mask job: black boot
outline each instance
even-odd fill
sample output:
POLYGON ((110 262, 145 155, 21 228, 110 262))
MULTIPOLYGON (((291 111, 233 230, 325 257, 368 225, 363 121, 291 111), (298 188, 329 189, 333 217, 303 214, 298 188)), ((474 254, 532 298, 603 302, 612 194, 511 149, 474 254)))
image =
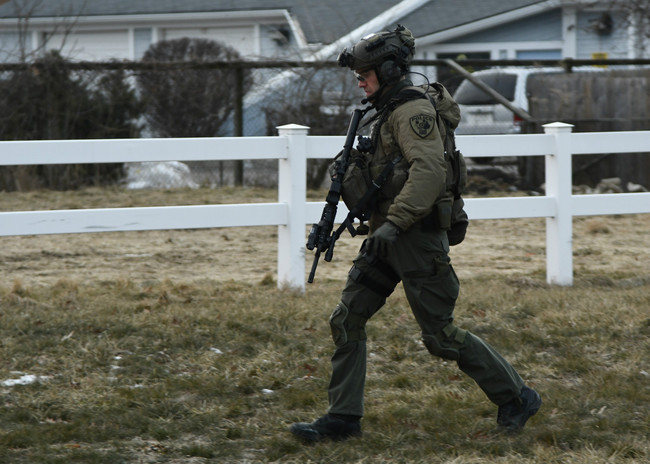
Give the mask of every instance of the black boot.
POLYGON ((497 418, 498 425, 508 432, 516 432, 522 429, 529 418, 536 414, 542 403, 540 395, 534 390, 528 387, 524 386, 521 392, 518 400, 514 399, 503 405, 499 406, 497 418))
POLYGON ((299 438, 311 443, 329 439, 337 441, 361 435, 360 417, 343 416, 327 414, 310 423, 296 423, 291 426, 290 431, 299 438))

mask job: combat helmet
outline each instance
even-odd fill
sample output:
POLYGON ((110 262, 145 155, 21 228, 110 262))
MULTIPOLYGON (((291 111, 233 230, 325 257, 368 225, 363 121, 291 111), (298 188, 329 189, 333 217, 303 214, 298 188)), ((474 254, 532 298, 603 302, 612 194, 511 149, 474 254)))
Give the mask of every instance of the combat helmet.
POLYGON ((408 72, 408 66, 415 52, 415 40, 410 30, 399 24, 395 30, 370 34, 364 37, 348 51, 347 47, 340 53, 337 60, 339 65, 357 71, 369 69, 374 69, 379 81, 382 86, 395 84, 402 76, 408 72))

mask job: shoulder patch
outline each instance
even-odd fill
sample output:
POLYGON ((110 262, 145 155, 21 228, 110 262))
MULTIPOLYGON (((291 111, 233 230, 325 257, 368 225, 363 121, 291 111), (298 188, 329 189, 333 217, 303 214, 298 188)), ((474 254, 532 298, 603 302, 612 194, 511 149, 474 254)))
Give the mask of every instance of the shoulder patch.
POLYGON ((434 128, 435 124, 434 117, 429 115, 424 114, 420 114, 410 118, 410 125, 412 129, 419 137, 424 138, 430 135, 434 128))

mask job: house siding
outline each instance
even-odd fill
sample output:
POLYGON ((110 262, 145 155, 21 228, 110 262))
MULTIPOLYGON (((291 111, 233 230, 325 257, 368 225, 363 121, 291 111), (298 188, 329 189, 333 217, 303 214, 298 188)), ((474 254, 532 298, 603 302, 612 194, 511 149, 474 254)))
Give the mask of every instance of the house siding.
POLYGON ((508 24, 490 28, 476 33, 467 35, 450 41, 442 42, 442 44, 506 42, 523 41, 527 42, 536 41, 549 41, 562 39, 562 13, 560 9, 556 9, 519 20, 508 24))
POLYGON ((211 40, 224 44, 236 50, 241 54, 245 56, 254 56, 259 55, 259 49, 256 38, 256 26, 229 27, 212 27, 190 28, 177 28, 169 27, 161 30, 161 35, 160 40, 173 40, 185 37, 196 38, 211 40))
POLYGON ((608 58, 612 59, 623 58, 628 58, 629 54, 628 43, 628 37, 624 19, 620 16, 612 15, 612 30, 610 34, 599 35, 594 29, 594 26, 601 16, 603 12, 579 12, 577 18, 577 59, 591 59, 595 53, 606 53, 608 58))
POLYGON ((299 46, 291 32, 289 26, 285 24, 274 24, 272 25, 264 25, 260 26, 260 56, 263 58, 271 58, 300 59, 299 46))

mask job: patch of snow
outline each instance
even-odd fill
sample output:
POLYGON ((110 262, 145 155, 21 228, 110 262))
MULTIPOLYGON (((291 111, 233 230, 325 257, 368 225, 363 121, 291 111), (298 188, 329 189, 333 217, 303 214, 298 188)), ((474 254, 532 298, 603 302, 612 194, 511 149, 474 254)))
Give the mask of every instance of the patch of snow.
POLYGON ((191 170, 186 164, 176 161, 169 161, 167 162, 152 162, 130 163, 126 165, 127 176, 126 177, 126 185, 128 189, 178 188, 188 187, 194 189, 200 186, 193 180, 191 170))
POLYGON ((50 378, 47 376, 39 376, 26 374, 17 379, 9 379, 2 382, 2 386, 6 386, 9 387, 19 385, 28 385, 36 382, 43 381, 50 378))

